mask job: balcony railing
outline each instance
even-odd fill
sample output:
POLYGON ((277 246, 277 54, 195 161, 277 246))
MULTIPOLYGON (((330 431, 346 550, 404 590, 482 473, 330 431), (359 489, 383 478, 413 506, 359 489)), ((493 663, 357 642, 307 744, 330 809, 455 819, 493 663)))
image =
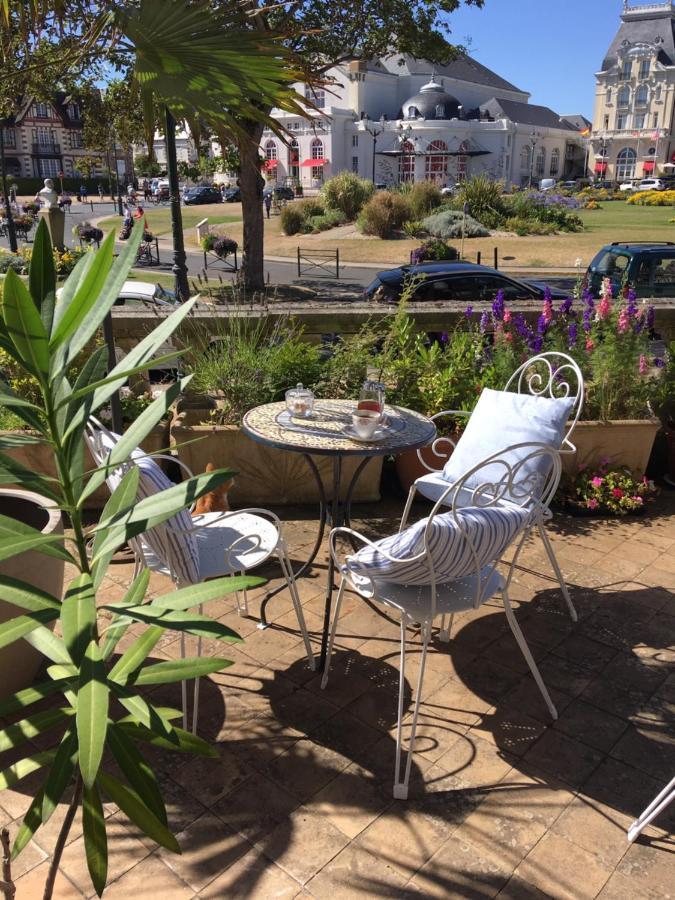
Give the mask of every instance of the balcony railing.
POLYGON ((32 154, 40 156, 61 156, 61 149, 60 144, 54 143, 42 144, 44 143, 32 143, 32 154))

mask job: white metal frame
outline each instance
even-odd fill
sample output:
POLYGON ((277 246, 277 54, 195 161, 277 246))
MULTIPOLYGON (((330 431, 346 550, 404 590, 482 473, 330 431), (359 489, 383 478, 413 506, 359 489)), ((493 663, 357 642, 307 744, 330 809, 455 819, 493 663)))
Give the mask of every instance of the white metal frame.
MULTIPOLYGON (((504 391, 513 390, 520 394, 527 393, 552 399, 573 397, 574 402, 572 414, 568 420, 569 426, 558 450, 560 454, 576 454, 576 448, 570 439, 579 418, 584 401, 584 382, 582 372, 574 359, 567 354, 556 351, 548 351, 531 358, 525 362, 513 373, 504 387, 504 391)), ((531 530, 537 530, 560 587, 572 621, 576 622, 578 617, 567 586, 545 527, 546 523, 553 516, 547 506, 539 518, 533 522, 531 530)), ((440 460, 447 461, 450 446, 454 449, 457 443, 447 436, 440 436, 428 447, 424 448, 440 460)), ((401 530, 405 527, 416 493, 423 493, 426 475, 417 479, 411 487, 405 505, 400 526, 401 530)), ((432 416, 432 422, 446 417, 469 417, 472 413, 462 410, 444 410, 432 416)), ((428 472, 437 474, 438 470, 429 465, 425 459, 422 450, 417 450, 418 458, 428 472)), ((440 639, 448 640, 449 636, 442 621, 440 639)))
POLYGON ((638 818, 629 827, 627 833, 627 839, 629 843, 633 843, 645 827, 651 823, 675 798, 675 776, 669 783, 654 799, 638 818))
MULTIPOLYGON (((315 661, 283 533, 282 522, 272 511, 261 508, 252 507, 243 509, 217 513, 205 524, 196 521, 190 529, 181 528, 170 518, 162 524, 178 535, 197 535, 207 529, 216 527, 228 520, 235 528, 237 519, 247 514, 261 521, 269 522, 276 532, 276 543, 267 550, 263 559, 258 559, 249 566, 242 564, 242 556, 259 552, 264 540, 260 534, 250 533, 242 534, 228 545, 220 548, 224 554, 223 575, 237 576, 266 561, 275 554, 289 589, 303 639, 310 669, 315 670, 315 661), (246 542, 247 546, 243 552, 237 549, 239 544, 246 542), (236 552, 238 559, 234 562, 233 557, 236 552)), ((100 466, 105 465, 111 451, 102 444, 101 436, 105 435, 110 443, 114 443, 120 438, 92 417, 86 426, 85 437, 95 462, 100 466)), ((157 566, 145 552, 141 535, 128 541, 135 558, 134 579, 143 568, 168 571, 169 576, 178 588, 187 586, 172 568, 170 560, 159 560, 162 566, 157 566)), ((111 492, 117 487, 120 472, 134 464, 134 459, 129 459, 126 463, 110 471, 106 481, 111 492)), ((192 731, 196 733, 198 716, 200 679, 195 679, 193 698, 192 731)), ((179 465, 188 478, 194 476, 188 466, 176 457, 164 454, 145 454, 154 460, 165 459, 179 465)), ((235 594, 238 616, 248 616, 248 594, 244 587, 242 604, 238 590, 235 594)), ((187 682, 182 681, 183 727, 188 728, 187 682)), ((186 656, 186 637, 183 631, 180 638, 182 658, 186 656)), ((201 656, 202 640, 201 636, 197 640, 197 654, 201 656)))
POLYGON ((400 630, 401 644, 395 774, 393 793, 396 799, 406 799, 412 760, 428 646, 434 620, 438 617, 478 608, 498 592, 501 596, 507 620, 553 719, 557 719, 557 712, 515 617, 509 599, 508 591, 521 549, 532 527, 544 517, 559 482, 561 469, 560 455, 557 449, 540 443, 516 444, 488 457, 464 474, 455 484, 449 485, 441 498, 435 503, 425 526, 421 551, 414 557, 396 559, 383 551, 367 538, 350 528, 334 528, 330 535, 330 550, 341 576, 321 688, 326 688, 344 590, 348 587, 364 598, 381 603, 400 612, 400 630), (471 494, 471 506, 482 508, 510 505, 525 509, 528 514, 509 544, 518 544, 505 578, 497 572, 499 557, 481 565, 474 542, 459 514, 468 505, 461 499, 468 490, 471 494), (434 518, 449 505, 457 528, 468 543, 475 565, 475 571, 468 582, 466 577, 452 581, 436 574, 432 557, 427 551, 428 539, 434 526, 434 518), (395 585, 397 601, 391 602, 393 582, 372 578, 349 553, 341 562, 335 540, 342 536, 370 547, 393 562, 425 561, 428 568, 428 584, 421 589, 417 586, 395 585), (422 653, 414 706, 409 749, 404 770, 401 774, 403 702, 404 695, 406 626, 414 623, 421 625, 422 653), (495 482, 493 473, 475 489, 466 487, 468 480, 488 466, 501 468, 503 475, 495 482), (420 590, 428 590, 428 602, 425 594, 426 609, 420 609, 420 590), (512 451, 520 451, 521 458, 515 462, 507 457, 512 451), (530 472, 531 463, 540 462, 540 474, 530 472), (455 593, 468 584, 473 589, 461 594, 455 593))

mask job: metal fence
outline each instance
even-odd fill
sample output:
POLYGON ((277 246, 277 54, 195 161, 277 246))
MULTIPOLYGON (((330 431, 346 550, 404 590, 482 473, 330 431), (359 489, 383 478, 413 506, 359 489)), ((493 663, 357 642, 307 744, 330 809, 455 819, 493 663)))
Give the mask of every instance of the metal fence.
POLYGON ((298 277, 305 275, 312 275, 313 277, 340 278, 340 271, 339 248, 333 251, 309 249, 305 249, 297 247, 297 269, 298 277))

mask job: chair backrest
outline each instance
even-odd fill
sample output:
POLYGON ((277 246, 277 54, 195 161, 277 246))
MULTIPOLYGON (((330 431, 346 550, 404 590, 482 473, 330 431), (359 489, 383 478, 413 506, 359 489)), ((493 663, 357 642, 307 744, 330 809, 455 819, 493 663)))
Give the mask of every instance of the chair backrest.
MULTIPOLYGON (((135 553, 147 564, 144 542, 152 553, 169 571, 172 578, 182 586, 199 583, 199 555, 196 540, 190 532, 193 525, 191 517, 187 510, 183 510, 140 535, 140 540, 130 541, 135 553)), ((105 481, 112 493, 116 488, 130 465, 136 465, 140 471, 137 497, 138 501, 174 486, 154 460, 140 449, 135 448, 126 462, 109 471, 105 481)), ((110 454, 121 438, 92 417, 85 428, 85 439, 98 466, 106 465, 110 454)))
POLYGON ((505 386, 504 391, 514 390, 520 394, 528 393, 534 396, 546 397, 551 399, 570 398, 574 401, 568 421, 569 425, 559 448, 560 453, 572 453, 577 451, 570 439, 580 415, 584 398, 584 382, 582 372, 573 358, 567 354, 557 351, 547 351, 525 361, 511 376, 505 386))

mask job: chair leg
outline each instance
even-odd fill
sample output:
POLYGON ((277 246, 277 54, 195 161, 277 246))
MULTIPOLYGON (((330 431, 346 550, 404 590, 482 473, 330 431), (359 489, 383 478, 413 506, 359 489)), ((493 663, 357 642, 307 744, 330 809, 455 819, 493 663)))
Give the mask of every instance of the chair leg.
MULTIPOLYGON (((181 683, 182 707, 183 715, 183 727, 186 731, 188 727, 187 689, 187 681, 183 680, 181 683)), ((186 637, 184 632, 182 632, 180 639, 181 658, 186 658, 186 637)))
POLYGON ((406 526, 408 517, 416 492, 416 486, 414 482, 409 491, 399 527, 399 532, 403 531, 406 526))
POLYGON ((506 589, 502 590, 502 599, 509 625, 528 665, 553 719, 557 721, 558 717, 556 708, 553 703, 522 632, 518 624, 509 601, 506 589))
POLYGON ((321 689, 324 690, 327 684, 335 638, 337 629, 340 612, 346 583, 343 576, 340 582, 332 624, 327 648, 325 664, 321 682, 321 689))
POLYGON ((560 568, 552 545, 546 531, 544 523, 539 522, 537 528, 550 562, 558 580, 562 593, 567 605, 571 619, 575 622, 578 620, 578 616, 570 596, 566 582, 560 568))
POLYGON ((405 683, 405 653, 406 631, 406 617, 403 613, 401 620, 401 644, 397 736, 395 772, 393 791, 394 798, 404 800, 408 798, 409 781, 413 756, 416 733, 426 661, 428 646, 432 627, 428 621, 423 624, 423 643, 410 738, 403 781, 399 779, 401 767, 403 702, 405 683))
POLYGON ((446 614, 443 614, 441 620, 441 626, 438 634, 438 638, 441 642, 448 643, 450 640, 454 618, 454 614, 450 614, 448 628, 445 627, 446 618, 446 614))
POLYGON ((315 662, 303 612, 298 593, 297 586, 288 557, 285 545, 282 540, 277 547, 277 554, 283 574, 287 582, 292 599, 304 643, 309 666, 313 672, 315 669, 315 662))
MULTIPOLYGON (((196 734, 197 728, 200 688, 201 678, 196 678, 194 683, 193 700, 192 734, 196 734)), ((200 635, 197 642, 197 656, 201 658, 202 652, 202 638, 200 635)), ((203 604, 199 604, 199 613, 203 614, 203 604)))
POLYGON ((675 777, 670 782, 654 799, 638 818, 630 826, 627 833, 627 841, 632 844, 645 827, 659 815, 661 811, 675 799, 675 777))

